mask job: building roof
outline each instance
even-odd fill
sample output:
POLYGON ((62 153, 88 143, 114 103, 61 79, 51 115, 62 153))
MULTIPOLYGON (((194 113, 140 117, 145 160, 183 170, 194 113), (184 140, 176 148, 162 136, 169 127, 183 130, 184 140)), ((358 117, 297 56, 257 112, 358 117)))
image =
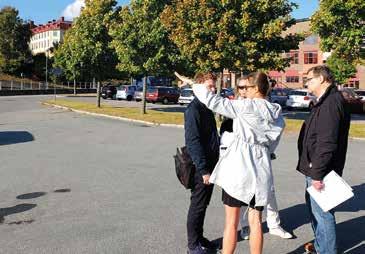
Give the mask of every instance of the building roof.
POLYGON ((72 23, 71 21, 65 21, 64 17, 59 18, 61 19, 49 21, 47 24, 46 24, 35 26, 35 27, 31 29, 33 35, 47 31, 54 30, 66 30, 71 27, 72 23))

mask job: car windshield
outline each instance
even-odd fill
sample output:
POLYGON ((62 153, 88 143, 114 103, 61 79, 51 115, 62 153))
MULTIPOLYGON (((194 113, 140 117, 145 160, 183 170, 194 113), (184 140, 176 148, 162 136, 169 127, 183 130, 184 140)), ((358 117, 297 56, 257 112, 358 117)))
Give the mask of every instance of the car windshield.
POLYGON ((181 96, 186 97, 194 96, 193 95, 193 91, 189 89, 186 89, 181 91, 181 96))
POLYGON ((124 86, 118 86, 118 88, 116 88, 120 91, 122 91, 126 90, 126 87, 124 86))

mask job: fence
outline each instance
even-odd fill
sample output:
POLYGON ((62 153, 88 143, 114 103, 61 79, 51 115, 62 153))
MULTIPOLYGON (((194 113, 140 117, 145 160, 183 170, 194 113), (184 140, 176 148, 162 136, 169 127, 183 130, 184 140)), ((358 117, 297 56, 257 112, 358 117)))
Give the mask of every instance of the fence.
POLYGON ((74 82, 64 82, 60 84, 49 83, 43 82, 37 82, 29 81, 31 82, 7 81, 1 81, 0 79, 0 91, 3 90, 47 90, 56 88, 57 89, 74 89, 78 90, 83 89, 96 89, 96 84, 92 82, 76 82, 74 85, 74 82))

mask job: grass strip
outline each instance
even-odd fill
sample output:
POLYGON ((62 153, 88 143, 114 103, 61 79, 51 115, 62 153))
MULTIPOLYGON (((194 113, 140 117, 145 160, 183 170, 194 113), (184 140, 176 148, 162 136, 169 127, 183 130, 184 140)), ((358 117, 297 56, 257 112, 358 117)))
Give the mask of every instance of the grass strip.
MULTIPOLYGON (((141 108, 119 107, 114 107, 109 105, 101 104, 101 107, 99 109, 94 103, 89 103, 76 101, 72 101, 63 99, 57 99, 56 101, 52 100, 45 101, 46 103, 56 105, 67 107, 76 110, 80 110, 89 112, 132 119, 145 121, 157 124, 175 124, 182 125, 184 122, 184 114, 180 112, 163 112, 151 109, 147 110, 147 114, 141 115, 141 108)), ((350 137, 355 138, 365 138, 365 124, 361 123, 352 123, 350 130, 350 137)), ((303 120, 286 119, 286 124, 285 133, 299 133, 303 120)))

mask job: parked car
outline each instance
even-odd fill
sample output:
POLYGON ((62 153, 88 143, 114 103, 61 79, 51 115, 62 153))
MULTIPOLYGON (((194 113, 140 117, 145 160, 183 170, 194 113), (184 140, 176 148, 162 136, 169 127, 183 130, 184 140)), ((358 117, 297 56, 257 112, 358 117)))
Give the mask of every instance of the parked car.
POLYGON ((268 97, 269 97, 269 101, 273 103, 276 103, 282 106, 286 106, 287 98, 288 100, 288 95, 290 91, 290 89, 276 88, 275 88, 271 90, 268 97))
POLYGON ((178 89, 177 88, 169 87, 151 87, 147 89, 146 98, 147 102, 153 102, 151 103, 162 102, 163 104, 167 104, 171 102, 176 103, 178 103, 178 101, 180 94, 178 89))
POLYGON ((136 89, 135 94, 134 92, 134 97, 135 101, 140 102, 138 101, 142 101, 143 97, 143 87, 138 86, 136 89))
POLYGON ((118 87, 117 86, 117 90, 116 99, 121 100, 126 100, 130 101, 134 98, 135 92, 137 88, 137 87, 132 85, 130 86, 122 85, 118 87))
POLYGON ((303 89, 299 89, 297 90, 293 90, 289 92, 288 97, 286 102, 286 106, 290 109, 294 108, 303 109, 311 109, 314 105, 316 102, 316 97, 312 94, 308 92, 308 90, 303 89))
POLYGON ((233 89, 231 88, 222 88, 221 93, 220 93, 222 97, 224 97, 230 99, 230 100, 235 98, 235 94, 233 89))
POLYGON ((189 104, 194 98, 193 90, 190 88, 186 88, 181 90, 180 95, 178 101, 178 102, 180 105, 189 104))
POLYGON ((365 101, 360 98, 352 89, 345 88, 341 90, 341 92, 349 107, 351 113, 361 114, 365 113, 365 101))
POLYGON ((114 99, 115 99, 117 92, 117 88, 116 86, 111 84, 106 84, 108 85, 104 85, 101 90, 101 97, 104 99, 109 99, 107 98, 114 99))
POLYGON ((365 100, 365 90, 356 90, 354 92, 362 99, 360 100, 365 100))

